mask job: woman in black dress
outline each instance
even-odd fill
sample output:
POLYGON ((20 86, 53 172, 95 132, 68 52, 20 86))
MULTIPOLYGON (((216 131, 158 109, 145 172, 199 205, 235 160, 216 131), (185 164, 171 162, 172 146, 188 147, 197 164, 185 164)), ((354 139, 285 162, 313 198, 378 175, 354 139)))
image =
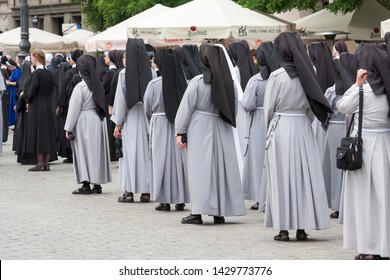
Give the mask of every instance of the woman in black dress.
POLYGON ((37 155, 37 165, 29 169, 29 171, 50 171, 49 158, 51 153, 55 153, 57 149, 56 144, 56 131, 54 110, 51 104, 51 96, 53 88, 53 76, 51 72, 44 68, 45 60, 45 56, 42 50, 37 49, 32 52, 31 57, 32 62, 36 69, 32 75, 27 95, 28 121, 28 127, 26 151, 37 155))

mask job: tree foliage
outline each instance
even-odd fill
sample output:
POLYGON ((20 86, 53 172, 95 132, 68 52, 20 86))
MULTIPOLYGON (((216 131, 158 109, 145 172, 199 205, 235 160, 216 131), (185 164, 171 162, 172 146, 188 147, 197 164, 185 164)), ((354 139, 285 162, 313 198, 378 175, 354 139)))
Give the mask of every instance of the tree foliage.
MULTIPOLYGON (((89 26, 95 31, 101 31, 122 21, 153 6, 158 3, 166 6, 173 7, 181 5, 191 0, 164 0, 160 1, 152 0, 113 0, 109 1, 105 0, 69 0, 72 2, 81 4, 82 11, 85 16, 84 23, 89 26)), ((322 8, 321 1, 317 0, 233 0, 236 2, 250 9, 267 13, 277 13, 289 11, 295 8, 301 10, 309 10, 316 11, 322 8)), ((334 0, 325 7, 333 12, 338 12, 347 13, 355 10, 359 8, 365 0, 334 0)), ((383 2, 390 3, 390 0, 377 0, 383 2)))

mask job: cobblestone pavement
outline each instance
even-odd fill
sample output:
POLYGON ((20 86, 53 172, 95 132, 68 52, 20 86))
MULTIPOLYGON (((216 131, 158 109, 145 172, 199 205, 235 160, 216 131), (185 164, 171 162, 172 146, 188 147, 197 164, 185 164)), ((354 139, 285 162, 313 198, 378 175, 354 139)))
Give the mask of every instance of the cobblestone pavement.
POLYGON ((272 240, 277 231, 263 226, 264 214, 250 209, 254 201, 246 201, 247 215, 238 217, 226 217, 226 224, 214 226, 212 217, 203 216, 204 225, 181 225, 181 218, 190 214, 189 204, 184 212, 173 211, 167 212, 158 212, 154 210, 157 202, 139 203, 139 193, 134 204, 118 203, 117 198, 122 194, 117 185, 118 162, 111 163, 114 181, 103 186, 103 195, 71 195, 72 190, 77 189, 72 165, 62 163, 62 158, 51 164, 51 172, 27 172, 28 167, 16 163, 16 156, 11 150, 12 137, 3 146, 4 153, 0 158, 0 259, 13 260, 55 260, 86 260, 90 259, 105 260, 176 260, 206 260, 230 259, 235 260, 351 260, 357 252, 342 249, 342 226, 333 218, 331 229, 319 231, 308 230, 309 240, 305 242, 295 241, 295 232, 290 232, 291 242, 277 242, 272 240))

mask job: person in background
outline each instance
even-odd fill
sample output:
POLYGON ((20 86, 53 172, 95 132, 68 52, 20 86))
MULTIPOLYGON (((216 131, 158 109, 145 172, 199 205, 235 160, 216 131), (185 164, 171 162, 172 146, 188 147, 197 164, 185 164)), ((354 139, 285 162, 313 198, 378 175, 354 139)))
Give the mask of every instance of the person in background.
POLYGON ((2 109, 3 111, 2 102, 2 98, 5 93, 6 88, 4 79, 1 72, 0 73, 0 155, 2 155, 3 151, 2 145, 3 147, 3 140, 2 142, 3 136, 3 114, 2 109))
MULTIPOLYGON (((81 50, 76 49, 70 53, 70 55, 68 58, 68 65, 65 64, 62 68, 59 69, 59 83, 57 103, 56 114, 61 117, 60 127, 64 126, 67 118, 67 114, 70 100, 73 90, 77 83, 81 81, 77 68, 77 60, 82 54, 81 50), (63 76, 63 79, 60 78, 63 76)), ((58 152, 59 156, 67 158, 62 161, 65 163, 73 163, 73 154, 71 148, 71 144, 65 136, 65 130, 60 130, 58 152)))
POLYGON ((106 121, 107 107, 104 94, 104 90, 97 72, 96 65, 96 59, 88 55, 84 55, 77 58, 79 72, 82 79, 74 88, 70 98, 68 112, 66 122, 64 128, 66 132, 66 136, 72 145, 73 157, 73 162, 76 179, 78 184, 83 186, 71 192, 75 195, 85 194, 86 195, 94 193, 101 194, 102 190, 101 184, 105 184, 111 181, 111 174, 109 152, 109 147, 106 121), (90 184, 94 185, 92 191, 90 184))
POLYGON ((329 208, 333 211, 330 215, 331 218, 339 218, 340 206, 343 181, 343 171, 337 168, 335 153, 340 144, 341 138, 346 135, 346 126, 345 115, 339 111, 336 105, 339 100, 342 99, 344 93, 353 85, 358 68, 358 61, 356 56, 348 52, 340 53, 339 61, 336 65, 336 79, 335 84, 327 89, 325 96, 330 104, 332 104, 333 112, 330 116, 326 131, 326 135, 324 144, 323 165, 323 170, 329 208))
POLYGON ((263 105, 265 90, 270 73, 279 68, 279 66, 275 52, 273 42, 265 42, 257 49, 257 56, 260 73, 256 74, 249 80, 244 92, 242 103, 244 110, 248 113, 247 126, 247 142, 244 154, 243 182, 244 194, 245 199, 257 201, 255 205, 250 206, 252 210, 258 210, 261 203, 261 211, 265 211, 266 187, 263 183, 263 172, 265 149, 265 137, 266 131, 264 117, 263 105))
POLYGON ((49 161, 51 153, 56 153, 57 149, 55 117, 53 109, 51 105, 51 96, 54 84, 52 73, 48 70, 44 68, 45 58, 44 53, 41 49, 36 49, 31 54, 31 62, 36 67, 30 79, 26 98, 28 115, 28 128, 26 148, 26 152, 37 155, 37 165, 29 169, 29 171, 50 171, 49 161))
POLYGON ((196 45, 192 45, 186 44, 188 45, 183 45, 180 50, 181 64, 187 80, 187 83, 194 77, 198 75, 202 74, 202 67, 200 62, 199 53, 198 47, 196 45))
MULTIPOLYGON (((108 69, 105 73, 102 78, 102 83, 105 93, 106 103, 109 104, 109 100, 112 83, 113 78, 116 72, 124 67, 122 58, 118 50, 112 50, 105 53, 105 63, 108 67, 108 69)), ((110 155, 111 161, 118 161, 118 158, 116 156, 115 138, 113 134, 115 128, 115 124, 109 119, 111 115, 109 109, 107 109, 108 113, 107 120, 108 133, 110 150, 110 155)))
POLYGON ((152 79, 152 71, 146 49, 142 39, 128 39, 126 47, 126 54, 124 54, 126 61, 126 65, 124 69, 119 72, 118 80, 111 119, 116 125, 114 132, 116 138, 122 138, 123 148, 123 157, 119 159, 119 169, 118 180, 119 186, 123 192, 122 196, 118 197, 118 202, 123 203, 134 203, 134 193, 141 193, 140 201, 145 203, 150 201, 150 177, 148 153, 148 126, 144 111, 143 100, 145 91, 148 84, 152 79))
MULTIPOLYGON (((336 73, 335 64, 332 59, 332 56, 328 47, 325 42, 314 42, 309 44, 307 48, 308 50, 309 57, 313 65, 315 72, 315 76, 318 83, 323 93, 330 87, 335 84, 335 75, 336 73)), ((321 162, 324 152, 324 147, 326 132, 324 128, 329 124, 322 125, 320 121, 316 117, 312 122, 312 127, 317 143, 321 158, 321 162)))
MULTIPOLYGON (((0 138, 1 143, 2 142, 7 142, 8 138, 9 125, 8 124, 8 111, 10 102, 9 95, 9 88, 7 85, 6 88, 3 93, 2 96, 2 109, 3 131, 2 138, 0 138)), ((10 72, 7 68, 6 61, 9 61, 8 60, 7 56, 1 56, 1 71, 3 79, 4 84, 6 85, 6 80, 8 80, 11 73, 10 72)))
POLYGON ((214 224, 224 224, 226 216, 237 216, 246 214, 243 192, 239 169, 233 130, 236 125, 237 95, 237 89, 240 85, 233 81, 226 55, 222 46, 215 46, 208 44, 202 44, 200 48, 200 59, 204 73, 195 77, 190 81, 180 104, 175 120, 176 143, 181 150, 187 149, 188 180, 190 189, 191 205, 191 215, 182 218, 181 224, 203 224, 202 215, 208 215, 213 216, 214 224))
POLYGON ((52 68, 51 62, 52 64, 53 55, 50 53, 45 53, 45 68, 50 71, 51 71, 51 66, 52 68))
POLYGON ((8 69, 11 73, 8 80, 6 80, 6 85, 8 86, 9 90, 9 95, 10 101, 8 109, 8 126, 14 126, 16 123, 16 114, 14 110, 14 106, 16 105, 17 99, 17 94, 18 82, 21 76, 21 71, 19 67, 16 62, 11 59, 5 62, 8 68, 8 69))
POLYGON ((187 86, 186 80, 180 62, 179 54, 174 50, 170 50, 162 49, 156 53, 154 60, 160 70, 161 76, 149 82, 144 95, 144 106, 146 115, 149 122, 149 147, 151 187, 151 199, 161 203, 154 209, 158 211, 170 211, 171 208, 170 203, 174 203, 176 210, 180 211, 184 210, 185 205, 190 199, 188 185, 187 168, 184 156, 180 151, 175 142, 174 123, 175 117, 182 97, 187 86))
MULTIPOLYGON (((13 142, 13 149, 17 155, 17 162, 23 165, 37 165, 37 155, 32 153, 26 153, 26 147, 28 131, 27 95, 28 89, 32 74, 34 70, 31 60, 30 55, 23 60, 21 67, 21 77, 19 81, 18 91, 17 95, 18 99, 15 109, 17 116, 17 120, 13 142)), ((56 154, 54 154, 54 158, 56 159, 56 154)))

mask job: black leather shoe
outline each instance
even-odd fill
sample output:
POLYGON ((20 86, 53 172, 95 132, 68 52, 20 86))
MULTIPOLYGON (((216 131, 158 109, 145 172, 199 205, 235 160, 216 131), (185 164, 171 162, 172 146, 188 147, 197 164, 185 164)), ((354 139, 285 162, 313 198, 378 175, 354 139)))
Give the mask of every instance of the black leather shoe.
POLYGON ((214 224, 221 224, 225 223, 225 218, 222 216, 213 216, 214 220, 214 224))
POLYGON ((36 166, 29 168, 28 171, 34 171, 32 172, 37 171, 45 171, 44 166, 36 165, 36 166))
POLYGON ((190 215, 184 218, 183 217, 181 223, 184 224, 202 224, 203 222, 201 216, 202 215, 196 215, 190 214, 190 215))
POLYGON ((331 218, 339 218, 339 211, 336 211, 332 213, 330 215, 331 218))
POLYGON ((257 202, 253 205, 252 205, 250 209, 253 210, 258 210, 259 208, 259 202, 257 202))
POLYGON ((150 193, 142 193, 140 197, 140 202, 144 202, 145 203, 150 202, 150 193))
POLYGON ((101 185, 94 185, 91 191, 92 193, 97 194, 102 194, 102 189, 101 185))
POLYGON ((170 211, 170 204, 164 203, 160 203, 159 205, 155 207, 155 210, 160 211, 170 211))
POLYGON ((71 158, 65 158, 67 159, 63 160, 63 163, 70 164, 74 163, 73 162, 73 159, 71 158))
POLYGON ((175 209, 178 211, 183 211, 185 207, 185 204, 183 203, 179 204, 177 204, 175 205, 175 209))
POLYGON ((82 187, 78 189, 77 189, 72 192, 72 194, 83 194, 87 195, 88 194, 92 194, 92 192, 90 188, 82 187))

